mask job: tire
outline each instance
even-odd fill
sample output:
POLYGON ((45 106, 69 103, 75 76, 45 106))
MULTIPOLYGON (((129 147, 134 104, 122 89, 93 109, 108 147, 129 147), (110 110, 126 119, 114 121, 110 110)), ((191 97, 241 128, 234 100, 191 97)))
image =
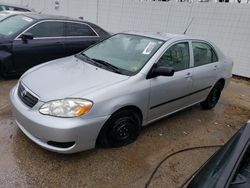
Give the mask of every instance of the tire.
POLYGON ((137 138, 140 132, 141 126, 141 121, 140 117, 135 111, 129 110, 121 110, 112 115, 109 119, 104 125, 99 134, 97 141, 97 146, 100 146, 106 148, 115 147, 119 147, 127 145, 135 141, 137 138))
POLYGON ((215 107, 219 100, 223 86, 221 82, 217 82, 212 89, 209 94, 205 101, 201 103, 202 108, 205 109, 213 109, 211 108, 215 107))

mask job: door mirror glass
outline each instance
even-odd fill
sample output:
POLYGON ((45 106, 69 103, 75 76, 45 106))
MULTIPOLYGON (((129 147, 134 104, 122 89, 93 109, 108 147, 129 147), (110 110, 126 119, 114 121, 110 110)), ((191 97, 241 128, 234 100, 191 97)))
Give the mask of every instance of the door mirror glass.
POLYGON ((21 35, 20 38, 26 41, 28 40, 32 40, 34 37, 32 33, 25 33, 21 35))

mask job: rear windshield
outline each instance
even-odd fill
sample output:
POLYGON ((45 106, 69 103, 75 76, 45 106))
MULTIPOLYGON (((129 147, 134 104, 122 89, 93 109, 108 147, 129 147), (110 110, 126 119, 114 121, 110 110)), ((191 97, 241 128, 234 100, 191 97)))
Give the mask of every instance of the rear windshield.
POLYGON ((16 15, 5 19, 0 22, 0 35, 5 36, 9 36, 14 34, 20 31, 25 28, 29 25, 34 22, 34 19, 28 17, 23 15, 16 15))

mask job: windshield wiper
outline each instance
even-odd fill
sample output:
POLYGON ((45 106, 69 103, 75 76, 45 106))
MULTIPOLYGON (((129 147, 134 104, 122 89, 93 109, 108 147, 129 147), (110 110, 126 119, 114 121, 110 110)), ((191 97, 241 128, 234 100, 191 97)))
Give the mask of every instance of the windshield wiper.
POLYGON ((82 60, 86 60, 91 63, 95 65, 95 66, 102 67, 104 66, 108 68, 114 72, 117 73, 122 74, 121 70, 119 70, 121 69, 103 60, 101 60, 93 58, 88 57, 86 54, 82 53, 78 54, 79 56, 79 58, 85 58, 82 60))
POLYGON ((109 68, 113 70, 114 72, 122 74, 120 68, 116 67, 116 66, 109 63, 103 60, 92 58, 92 60, 102 65, 104 65, 104 66, 109 68))
POLYGON ((96 66, 101 67, 97 62, 93 60, 85 54, 83 53, 78 53, 80 54, 76 54, 75 56, 82 60, 90 63, 95 65, 96 66))

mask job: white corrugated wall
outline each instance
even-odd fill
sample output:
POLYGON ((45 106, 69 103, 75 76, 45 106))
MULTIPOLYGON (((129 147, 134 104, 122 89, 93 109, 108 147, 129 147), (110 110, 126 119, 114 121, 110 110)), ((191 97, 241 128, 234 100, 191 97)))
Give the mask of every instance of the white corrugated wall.
POLYGON ((2 2, 14 3, 31 6, 37 11, 41 11, 45 13, 65 15, 75 17, 83 16, 87 20, 98 24, 107 30, 113 32, 118 32, 126 30, 153 31, 160 31, 174 33, 183 33, 188 22, 193 18, 195 18, 187 33, 189 35, 203 37, 212 41, 218 45, 226 55, 232 57, 235 63, 233 70, 234 74, 250 78, 250 4, 222 3, 189 3, 167 2, 141 2, 138 0, 7 0, 2 2), (56 5, 58 1, 59 6, 56 5))

